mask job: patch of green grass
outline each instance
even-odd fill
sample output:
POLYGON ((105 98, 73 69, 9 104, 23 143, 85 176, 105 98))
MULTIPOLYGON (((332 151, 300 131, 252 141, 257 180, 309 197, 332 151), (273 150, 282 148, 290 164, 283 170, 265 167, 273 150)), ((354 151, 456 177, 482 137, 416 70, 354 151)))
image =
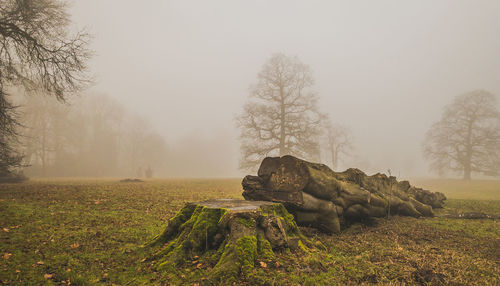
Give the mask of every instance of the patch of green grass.
MULTIPOLYGON (((142 183, 120 183, 112 179, 73 180, 37 180, 15 185, 0 185, 0 284, 19 285, 63 285, 116 284, 121 285, 204 284, 216 261, 195 261, 164 271, 154 271, 153 261, 143 261, 155 249, 140 247, 165 230, 167 223, 185 203, 216 198, 241 198, 240 180, 153 180, 142 183)), ((313 241, 320 241, 326 248, 309 248, 307 253, 282 251, 270 256, 264 268, 257 260, 252 275, 238 277, 237 285, 267 284, 272 285, 350 285, 377 283, 382 284, 419 284, 418 272, 427 271, 442 276, 446 284, 498 285, 500 269, 500 238, 498 222, 491 220, 460 220, 437 217, 422 219, 403 217, 392 217, 388 219, 378 219, 373 226, 355 225, 337 235, 325 235, 306 228, 301 229, 313 241)), ((449 199, 441 213, 479 211, 500 214, 500 201, 449 199)), ((476 199, 484 199, 475 187, 470 193, 477 195, 476 199)), ((496 191, 490 191, 487 196, 496 196, 496 191)))
POLYGON ((433 219, 429 219, 424 221, 424 223, 435 228, 443 229, 465 234, 472 237, 482 237, 495 239, 500 241, 500 223, 496 220, 490 219, 492 220, 485 219, 477 220, 475 219, 471 220, 448 218, 437 218, 433 219))
POLYGON ((443 213, 443 212, 456 214, 466 212, 481 212, 489 214, 500 214, 500 200, 477 200, 467 199, 469 200, 461 199, 447 199, 443 209, 437 210, 437 213, 443 213))

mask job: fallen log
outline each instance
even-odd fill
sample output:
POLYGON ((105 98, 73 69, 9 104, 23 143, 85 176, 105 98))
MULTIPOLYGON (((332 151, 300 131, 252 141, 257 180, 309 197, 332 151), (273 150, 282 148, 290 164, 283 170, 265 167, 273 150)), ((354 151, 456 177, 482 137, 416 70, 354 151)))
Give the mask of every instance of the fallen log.
POLYGON ((210 283, 219 285, 220 283, 229 285, 241 275, 247 276, 253 274, 254 266, 261 262, 267 263, 275 257, 274 251, 286 249, 303 249, 312 244, 299 230, 293 216, 286 210, 282 204, 265 201, 251 201, 227 199, 220 199, 194 203, 188 203, 170 220, 165 230, 152 241, 149 246, 162 246, 150 259, 155 261, 155 269, 160 270, 176 267, 191 261, 196 257, 200 261, 205 260, 205 263, 211 263, 213 268, 209 277, 210 283))
POLYGON ((383 217, 390 214, 418 217, 423 216, 434 216, 432 209, 442 207, 446 198, 442 193, 432 192, 411 186, 408 181, 397 181, 395 177, 382 174, 377 174, 369 176, 357 169, 349 169, 343 172, 335 172, 323 164, 311 163, 292 156, 284 156, 282 157, 268 157, 263 160, 258 171, 258 176, 246 176, 242 182, 244 198, 248 200, 258 200, 280 202, 295 216, 297 223, 318 228, 327 232, 339 232, 342 225, 355 220, 360 220, 372 217, 383 217))

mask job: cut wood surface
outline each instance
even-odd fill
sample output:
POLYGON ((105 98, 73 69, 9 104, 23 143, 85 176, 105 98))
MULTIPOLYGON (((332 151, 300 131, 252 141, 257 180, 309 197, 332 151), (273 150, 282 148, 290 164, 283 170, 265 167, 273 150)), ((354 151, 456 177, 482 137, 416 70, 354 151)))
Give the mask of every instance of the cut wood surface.
POLYGON ((304 161, 292 156, 284 156, 282 157, 268 157, 263 160, 258 171, 258 176, 246 176, 242 182, 244 198, 248 200, 260 200, 276 202, 281 202, 295 217, 298 224, 316 227, 327 232, 339 232, 342 226, 350 221, 366 219, 372 217, 383 217, 390 214, 418 217, 423 216, 434 216, 432 208, 441 208, 446 198, 442 193, 434 192, 411 186, 408 181, 397 181, 395 177, 378 173, 370 177, 358 169, 349 169, 343 172, 335 172, 325 165, 304 161))

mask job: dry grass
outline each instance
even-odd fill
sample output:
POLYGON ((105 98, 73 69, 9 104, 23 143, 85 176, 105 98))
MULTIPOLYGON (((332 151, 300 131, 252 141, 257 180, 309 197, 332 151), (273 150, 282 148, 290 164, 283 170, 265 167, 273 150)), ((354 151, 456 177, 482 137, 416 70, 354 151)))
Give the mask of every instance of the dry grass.
POLYGON ((466 181, 458 179, 413 179, 411 183, 417 186, 434 191, 438 191, 444 193, 448 198, 455 199, 493 200, 500 200, 500 180, 476 180, 466 181))
MULTIPOLYGON (((105 285, 190 284, 202 282, 212 265, 197 269, 189 263, 170 273, 159 273, 141 261, 149 252, 139 247, 164 229, 168 219, 187 202, 223 197, 241 198, 240 179, 216 180, 154 180, 143 183, 120 183, 114 179, 48 179, 13 185, 0 185, 0 283, 11 285, 41 284, 58 285, 70 283, 74 285, 101 284, 105 285)), ((284 252, 279 254, 276 263, 269 263, 264 270, 256 264, 257 276, 252 278, 241 277, 240 284, 311 285, 405 284, 440 283, 460 285, 498 285, 500 269, 500 234, 498 222, 493 220, 457 220, 441 218, 421 219, 395 217, 388 219, 379 219, 372 226, 354 225, 339 235, 320 234, 308 229, 303 229, 311 238, 322 241, 328 250, 312 250, 306 254, 284 252)), ((463 187, 459 182, 426 180, 414 184, 444 192, 451 197, 485 199, 489 201, 449 199, 443 212, 479 210, 500 214, 500 198, 493 184, 478 182, 463 187)))

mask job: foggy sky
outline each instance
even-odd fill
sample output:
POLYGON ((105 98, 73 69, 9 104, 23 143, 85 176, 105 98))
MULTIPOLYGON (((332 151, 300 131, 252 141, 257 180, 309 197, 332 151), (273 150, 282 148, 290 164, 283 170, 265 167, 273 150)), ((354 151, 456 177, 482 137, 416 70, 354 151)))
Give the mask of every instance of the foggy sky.
MULTIPOLYGON (((428 175, 428 165, 422 158, 421 143, 428 128, 439 119, 443 107, 459 94, 476 89, 485 89, 500 96, 500 1, 437 1, 235 1, 124 1, 74 0, 71 12, 76 27, 86 27, 94 36, 91 48, 97 53, 90 63, 90 69, 97 81, 90 91, 103 92, 115 98, 128 108, 147 118, 173 149, 192 147, 200 163, 192 173, 181 173, 174 176, 239 176, 243 173, 237 169, 239 153, 238 132, 233 121, 247 99, 249 85, 256 82, 256 76, 264 62, 275 52, 296 56, 312 68, 322 111, 329 113, 334 122, 344 124, 351 128, 356 148, 357 161, 365 161, 369 172, 391 170, 403 177, 428 175)), ((197 164, 196 159, 190 159, 189 164, 197 164)))

